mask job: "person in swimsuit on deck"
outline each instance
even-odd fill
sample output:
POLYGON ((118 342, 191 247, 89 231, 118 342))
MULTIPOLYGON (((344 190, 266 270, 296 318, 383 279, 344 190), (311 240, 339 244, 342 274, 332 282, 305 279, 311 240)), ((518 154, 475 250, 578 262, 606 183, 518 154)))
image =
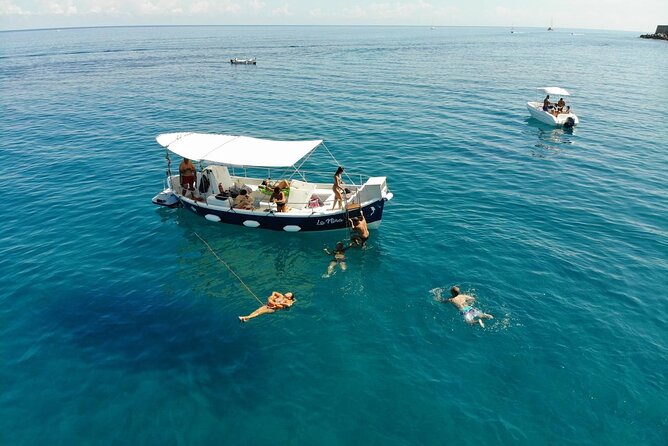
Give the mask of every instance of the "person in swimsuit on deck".
POLYGON ((234 199, 234 208, 237 209, 253 210, 253 200, 252 198, 245 189, 241 189, 238 196, 234 199))
POLYGON ((183 189, 181 194, 185 196, 187 190, 194 191, 195 187, 196 177, 196 169, 194 165, 188 158, 184 158, 182 162, 179 166, 180 184, 183 189))
POLYGON ((452 298, 445 299, 446 301, 453 304, 460 312, 466 322, 471 325, 478 323, 481 327, 485 327, 482 319, 493 319, 492 315, 484 313, 471 305, 475 302, 475 297, 464 294, 460 294, 460 288, 454 285, 451 289, 452 298))
POLYGON ((338 263, 342 271, 346 271, 347 267, 345 259, 345 252, 350 246, 344 246, 342 242, 337 242, 334 251, 332 252, 326 248, 323 250, 328 254, 334 256, 330 262, 328 266, 326 277, 330 277, 338 263))
POLYGON ((354 234, 351 238, 353 243, 359 246, 364 247, 370 235, 367 223, 364 217, 363 213, 360 213, 360 217, 356 217, 352 219, 349 219, 353 230, 357 232, 357 234, 354 234))
POLYGON ((545 98, 543 102, 543 111, 548 111, 549 107, 551 104, 549 100, 550 97, 548 93, 545 98))
POLYGON ((332 208, 331 210, 335 210, 337 202, 339 204, 339 208, 342 209, 343 207, 343 192, 345 191, 342 185, 341 175, 345 169, 343 167, 339 166, 334 176, 334 183, 332 189, 335 196, 332 208))
POLYGON ((270 201, 276 203, 278 213, 279 212, 287 212, 287 209, 285 195, 279 186, 275 186, 273 193, 271 196, 270 201))
POLYGON ((239 316, 239 320, 242 322, 246 322, 250 319, 263 314, 271 313, 284 308, 288 308, 293 305, 295 301, 293 293, 289 292, 282 294, 276 291, 275 291, 269 296, 267 304, 262 306, 247 316, 239 316))
POLYGON ((557 103, 557 110, 561 113, 566 105, 566 104, 563 98, 560 98, 558 102, 557 103))

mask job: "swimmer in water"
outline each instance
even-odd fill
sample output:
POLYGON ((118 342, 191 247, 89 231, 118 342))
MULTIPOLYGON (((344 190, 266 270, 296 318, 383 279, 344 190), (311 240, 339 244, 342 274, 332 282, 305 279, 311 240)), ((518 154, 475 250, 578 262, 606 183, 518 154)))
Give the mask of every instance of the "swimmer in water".
POLYGON ((482 319, 493 319, 492 315, 484 313, 471 305, 475 302, 475 297, 464 294, 460 294, 460 289, 455 285, 451 290, 452 297, 445 300, 453 304, 460 312, 466 322, 471 325, 478 323, 483 329, 485 326, 482 319))
POLYGON ((263 314, 272 313, 278 310, 291 307, 295 301, 293 293, 289 292, 282 294, 276 291, 274 291, 269 297, 266 305, 262 306, 247 316, 239 316, 239 320, 242 322, 246 322, 251 319, 263 314))
POLYGON ((345 247, 342 242, 337 242, 337 243, 333 252, 329 251, 326 247, 324 250, 328 255, 333 255, 333 259, 329 263, 326 276, 329 277, 333 272, 337 264, 339 265, 342 271, 346 271, 347 267, 345 259, 345 252, 350 246, 345 247))

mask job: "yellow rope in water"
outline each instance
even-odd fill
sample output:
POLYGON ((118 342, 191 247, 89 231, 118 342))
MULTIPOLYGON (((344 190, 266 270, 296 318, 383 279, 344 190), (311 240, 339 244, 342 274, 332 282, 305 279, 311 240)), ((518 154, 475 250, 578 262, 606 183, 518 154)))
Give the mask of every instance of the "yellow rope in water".
POLYGON ((256 300, 262 305, 266 304, 258 298, 253 292, 244 282, 229 266, 225 261, 220 258, 217 254, 205 240, 197 233, 194 233, 207 247, 216 258, 227 267, 227 268, 241 283, 256 300))

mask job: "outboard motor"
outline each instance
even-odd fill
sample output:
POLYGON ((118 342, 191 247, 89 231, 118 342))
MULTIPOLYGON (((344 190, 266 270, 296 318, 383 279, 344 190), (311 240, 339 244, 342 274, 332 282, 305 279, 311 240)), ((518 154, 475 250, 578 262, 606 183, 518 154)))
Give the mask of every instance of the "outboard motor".
POLYGON ((573 128, 575 124, 575 120, 571 117, 568 117, 563 126, 565 127, 563 128, 573 128))

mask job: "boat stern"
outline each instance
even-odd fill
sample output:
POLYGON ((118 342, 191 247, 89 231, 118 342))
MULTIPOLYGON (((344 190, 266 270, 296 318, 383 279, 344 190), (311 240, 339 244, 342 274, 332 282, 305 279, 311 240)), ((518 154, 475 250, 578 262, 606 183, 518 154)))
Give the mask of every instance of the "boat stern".
POLYGON ((364 203, 376 201, 380 199, 387 201, 391 200, 393 198, 393 194, 389 190, 387 186, 387 177, 370 177, 362 186, 359 190, 359 199, 360 203, 364 203))

